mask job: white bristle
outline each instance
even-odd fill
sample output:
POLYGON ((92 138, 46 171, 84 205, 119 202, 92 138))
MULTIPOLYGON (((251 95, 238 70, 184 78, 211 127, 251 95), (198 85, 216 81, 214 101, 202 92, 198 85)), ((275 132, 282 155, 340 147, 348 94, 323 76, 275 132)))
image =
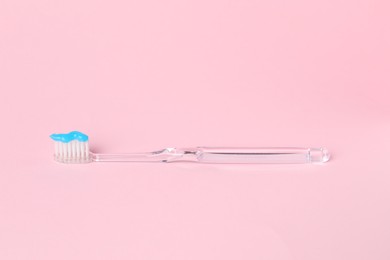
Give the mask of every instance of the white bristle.
POLYGON ((58 149, 59 145, 58 142, 55 142, 55 155, 56 157, 59 153, 59 147, 58 149))
POLYGON ((62 145, 63 157, 64 158, 66 159, 68 157, 67 148, 67 143, 63 143, 62 145))
POLYGON ((76 144, 76 157, 79 158, 80 156, 80 145, 78 144, 76 144))
POLYGON ((63 157, 64 155, 64 148, 63 150, 64 145, 61 141, 59 144, 59 148, 60 154, 59 152, 60 157, 63 157))
POLYGON ((67 157, 66 148, 66 144, 64 143, 61 144, 62 150, 62 157, 65 158, 67 157))
POLYGON ((66 144, 68 145, 67 146, 68 158, 72 158, 72 143, 70 142, 66 144))
POLYGON ((70 163, 81 163, 90 162, 91 159, 89 153, 89 147, 88 142, 82 142, 75 140, 72 141, 67 143, 56 141, 55 142, 55 153, 54 155, 56 160, 61 162, 70 163))
POLYGON ((72 150, 72 157, 76 157, 77 159, 76 152, 76 145, 77 145, 75 141, 73 141, 71 142, 72 150))
POLYGON ((85 142, 86 158, 87 157, 89 156, 89 147, 88 142, 85 142))
POLYGON ((71 148, 72 145, 70 141, 68 144, 67 142, 67 146, 68 158, 72 158, 72 146, 71 148))
POLYGON ((68 143, 64 143, 63 146, 63 154, 64 158, 68 158, 68 143))
POLYGON ((81 156, 79 157, 84 158, 85 151, 85 147, 83 142, 81 145, 80 143, 81 155, 81 156))

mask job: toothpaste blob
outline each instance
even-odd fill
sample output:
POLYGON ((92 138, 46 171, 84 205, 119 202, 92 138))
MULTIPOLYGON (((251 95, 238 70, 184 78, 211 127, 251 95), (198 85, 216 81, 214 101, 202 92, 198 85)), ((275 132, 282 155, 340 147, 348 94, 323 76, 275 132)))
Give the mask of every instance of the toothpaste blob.
POLYGON ((66 134, 53 134, 49 137, 55 141, 58 141, 64 143, 68 143, 74 140, 81 141, 79 142, 84 142, 88 141, 88 136, 78 131, 73 131, 66 134))

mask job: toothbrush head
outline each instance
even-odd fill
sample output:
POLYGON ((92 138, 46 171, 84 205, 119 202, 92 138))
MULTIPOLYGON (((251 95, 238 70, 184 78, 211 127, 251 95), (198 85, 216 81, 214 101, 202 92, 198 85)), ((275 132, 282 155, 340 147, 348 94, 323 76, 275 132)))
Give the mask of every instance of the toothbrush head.
POLYGON ((88 136, 80 132, 76 131, 73 131, 66 134, 53 134, 49 137, 54 141, 55 145, 55 149, 54 158, 57 162, 66 163, 87 163, 92 162, 92 156, 89 150, 88 140, 88 136))

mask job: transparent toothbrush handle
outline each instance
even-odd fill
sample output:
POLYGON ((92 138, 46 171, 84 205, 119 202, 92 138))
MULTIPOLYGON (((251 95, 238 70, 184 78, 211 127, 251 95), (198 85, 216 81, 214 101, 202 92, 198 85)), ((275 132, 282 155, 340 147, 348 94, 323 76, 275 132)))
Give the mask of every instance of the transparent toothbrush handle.
POLYGON ((315 163, 328 161, 330 157, 328 150, 324 148, 235 148, 203 147, 195 148, 168 148, 154 152, 144 153, 116 154, 102 154, 90 153, 92 161, 99 162, 185 162, 210 163, 218 163, 225 164, 229 163, 254 164, 271 164, 294 163, 315 163))
POLYGON ((327 162, 330 157, 328 150, 325 148, 223 148, 199 147, 197 150, 197 162, 206 163, 232 163, 267 164, 296 163, 312 163, 327 162))

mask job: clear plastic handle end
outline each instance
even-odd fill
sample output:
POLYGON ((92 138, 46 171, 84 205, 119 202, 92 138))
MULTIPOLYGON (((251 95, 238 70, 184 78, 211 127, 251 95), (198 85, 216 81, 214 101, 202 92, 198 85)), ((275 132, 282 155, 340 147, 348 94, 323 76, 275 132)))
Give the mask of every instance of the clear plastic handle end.
POLYGON ((310 150, 310 161, 313 163, 323 163, 329 161, 330 157, 330 153, 329 153, 328 149, 324 148, 313 148, 311 149, 310 150))

